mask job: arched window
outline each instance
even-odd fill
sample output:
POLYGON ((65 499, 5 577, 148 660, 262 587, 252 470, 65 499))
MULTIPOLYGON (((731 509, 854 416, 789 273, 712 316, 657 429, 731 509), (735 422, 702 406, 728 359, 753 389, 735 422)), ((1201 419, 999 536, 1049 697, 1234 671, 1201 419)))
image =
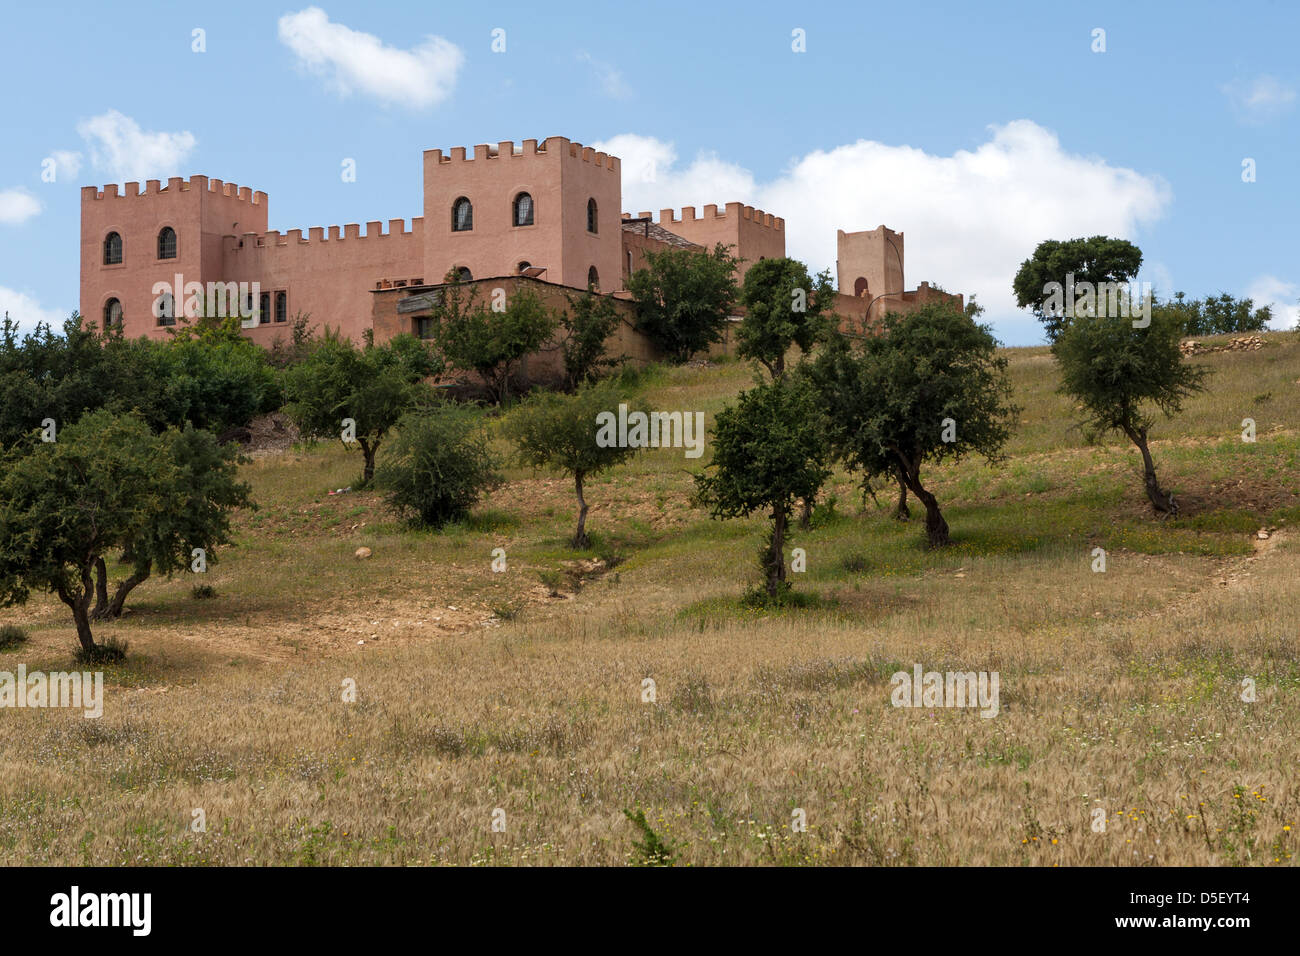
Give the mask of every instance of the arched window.
POLYGON ((275 305, 275 316, 274 321, 277 323, 283 323, 287 321, 287 293, 283 291, 276 292, 275 305))
POLYGON ((471 271, 468 267, 460 266, 456 271, 459 281, 464 282, 472 281, 473 277, 471 271))
POLYGON ((512 225, 517 226, 530 226, 534 224, 534 204, 531 195, 526 192, 520 192, 513 201, 513 214, 512 225))
POLYGON ((104 240, 103 253, 103 261, 105 265, 121 264, 123 260, 123 243, 120 234, 116 232, 109 232, 104 240))
POLYGON ((158 326, 162 327, 176 325, 176 320, 174 295, 170 292, 164 292, 156 298, 153 310, 158 326))
POLYGON ((258 324, 267 323, 271 322, 271 294, 265 292, 260 294, 258 324))
POLYGON ((862 277, 858 277, 854 283, 854 297, 862 297, 866 295, 868 290, 868 282, 866 278, 862 277))
POLYGON ((165 259, 175 259, 177 256, 177 237, 175 231, 170 227, 165 227, 158 233, 158 257, 160 260, 165 259))
POLYGON ((517 272, 521 274, 531 267, 531 263, 525 260, 519 262, 517 268, 517 272))
POLYGON ((105 330, 122 324, 122 309, 120 301, 116 298, 110 298, 105 302, 103 313, 103 324, 105 330))
POLYGON ((587 231, 591 233, 598 233, 597 204, 595 198, 589 198, 587 205, 587 231))
POLYGON ((588 288, 592 290, 599 290, 599 280, 598 271, 594 265, 589 268, 587 280, 588 288))
POLYGON ((468 231, 473 229, 473 217, 472 204, 468 198, 460 197, 453 203, 452 218, 452 231, 468 231))

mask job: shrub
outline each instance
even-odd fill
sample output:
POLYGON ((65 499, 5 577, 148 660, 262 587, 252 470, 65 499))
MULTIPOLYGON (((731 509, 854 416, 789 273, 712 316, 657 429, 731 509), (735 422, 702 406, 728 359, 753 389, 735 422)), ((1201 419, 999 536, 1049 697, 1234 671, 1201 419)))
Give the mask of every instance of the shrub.
POLYGON ((29 635, 25 629, 16 625, 4 625, 0 630, 0 651, 16 647, 28 641, 29 635))
POLYGON ((484 492, 500 485, 503 479, 497 472, 479 416, 473 410, 446 406, 432 411, 411 413, 401 419, 391 446, 376 472, 376 484, 383 492, 390 508, 413 524, 437 528, 464 517, 484 492))

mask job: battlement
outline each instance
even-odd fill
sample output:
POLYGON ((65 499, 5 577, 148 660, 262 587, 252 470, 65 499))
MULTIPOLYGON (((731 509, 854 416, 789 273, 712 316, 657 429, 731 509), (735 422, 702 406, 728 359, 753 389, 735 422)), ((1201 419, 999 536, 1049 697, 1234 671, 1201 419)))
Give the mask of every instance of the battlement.
POLYGON ((318 242, 376 239, 380 241, 395 237, 410 237, 421 231, 423 217, 414 217, 407 228, 405 219, 389 219, 386 232, 383 221, 367 221, 364 236, 360 224, 353 223, 326 227, 309 227, 305 239, 303 229, 292 229, 282 234, 278 229, 265 232, 245 232, 238 237, 245 248, 283 247, 293 245, 305 245, 318 242))
POLYGON ((139 181, 129 181, 125 183, 121 192, 117 183, 111 183, 102 187, 88 186, 81 188, 82 201, 101 201, 109 199, 124 199, 191 191, 204 192, 212 196, 220 195, 256 205, 265 205, 268 199, 267 193, 217 179, 209 180, 207 176, 193 175, 188 181, 181 177, 170 177, 164 187, 160 180, 146 180, 143 193, 139 181))
POLYGON ((528 160, 536 157, 563 156, 567 153, 567 157, 615 171, 619 169, 619 158, 558 136, 540 141, 536 139, 525 139, 517 147, 513 141, 502 141, 496 144, 479 144, 474 147, 472 156, 467 156, 466 147, 453 147, 446 153, 441 149, 425 150, 425 156, 431 156, 434 164, 443 165, 481 161, 508 160, 528 160))
MULTIPOLYGON (((697 217, 695 206, 682 207, 680 218, 676 216, 673 209, 661 209, 659 215, 659 225, 671 231, 671 227, 676 224, 725 220, 729 218, 737 219, 779 232, 784 232, 784 219, 738 202, 725 203, 724 212, 719 212, 716 203, 704 206, 704 215, 697 217)), ((651 212, 642 210, 635 218, 654 220, 651 212)), ((623 220, 634 218, 628 213, 622 213, 623 220)))

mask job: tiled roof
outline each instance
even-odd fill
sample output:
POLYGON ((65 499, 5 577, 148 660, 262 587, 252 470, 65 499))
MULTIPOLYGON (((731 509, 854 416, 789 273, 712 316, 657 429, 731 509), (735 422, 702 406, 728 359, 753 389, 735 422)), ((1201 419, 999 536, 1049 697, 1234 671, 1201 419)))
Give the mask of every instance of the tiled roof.
POLYGON ((625 232, 638 234, 663 243, 681 248, 702 248, 696 244, 654 223, 647 223, 643 221, 624 221, 621 226, 625 232))

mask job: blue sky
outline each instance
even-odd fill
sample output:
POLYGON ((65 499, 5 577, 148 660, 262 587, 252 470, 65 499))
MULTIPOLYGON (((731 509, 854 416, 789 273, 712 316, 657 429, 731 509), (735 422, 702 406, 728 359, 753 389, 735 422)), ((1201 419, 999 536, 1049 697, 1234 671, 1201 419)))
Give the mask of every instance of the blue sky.
POLYGON ((1 37, 0 304, 25 325, 70 313, 78 299, 79 186, 199 173, 269 192, 271 228, 286 229, 419 215, 422 149, 558 135, 610 148, 624 159, 625 211, 745 201, 787 219, 787 251, 818 269, 834 264, 834 232, 888 225, 905 233, 908 286, 925 279, 977 297, 1007 344, 1040 342, 1038 325, 1011 304, 1010 278, 1039 240, 1103 233, 1134 239, 1145 252, 1144 278, 1164 294, 1180 288, 1194 297, 1223 290, 1278 304, 1280 327, 1293 325, 1300 293, 1299 68, 1294 51, 1300 13, 1292 3, 866 3, 440 4, 427 2, 201 3, 35 4, 8 8, 1 37), (339 169, 346 158, 356 160, 356 182, 344 182, 339 169), (194 29, 205 30, 206 52, 193 52, 194 29), (495 29, 505 30, 505 52, 491 50, 495 29), (55 158, 55 182, 41 178, 48 158, 55 158), (1246 159, 1254 160, 1255 182, 1242 182, 1246 159), (806 50, 792 50, 794 30, 803 30, 806 50), (1096 28, 1104 30, 1105 52, 1094 52, 1096 28))

